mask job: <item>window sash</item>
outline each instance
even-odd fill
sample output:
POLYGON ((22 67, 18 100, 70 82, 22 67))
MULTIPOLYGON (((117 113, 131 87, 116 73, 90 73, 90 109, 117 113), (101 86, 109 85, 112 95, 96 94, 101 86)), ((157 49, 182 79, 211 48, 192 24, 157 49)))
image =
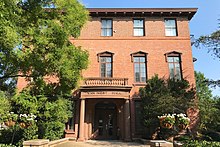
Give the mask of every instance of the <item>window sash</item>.
POLYGON ((100 57, 101 64, 100 62, 101 70, 101 77, 112 77, 112 57, 100 57))
POLYGON ((167 62, 168 60, 168 65, 170 74, 170 78, 172 79, 176 79, 181 80, 182 78, 182 74, 180 62, 180 58, 178 57, 168 57, 167 62))
POLYGON ((102 22, 101 35, 102 36, 112 36, 112 20, 110 19, 104 19, 100 22, 102 22))
POLYGON ((146 61, 145 57, 134 57, 134 70, 135 76, 134 74, 135 78, 135 82, 146 82, 146 61))
POLYGON ((134 33, 134 36, 144 36, 144 20, 142 19, 134 19, 133 23, 134 23, 133 29, 134 33))
POLYGON ((175 19, 165 19, 165 32, 166 36, 177 36, 177 32, 176 21, 175 19))

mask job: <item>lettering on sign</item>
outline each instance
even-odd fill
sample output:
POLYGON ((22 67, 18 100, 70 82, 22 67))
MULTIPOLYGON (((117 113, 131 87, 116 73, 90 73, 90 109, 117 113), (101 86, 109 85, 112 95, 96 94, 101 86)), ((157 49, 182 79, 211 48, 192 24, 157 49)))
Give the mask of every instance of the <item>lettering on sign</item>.
POLYGON ((98 91, 96 92, 86 92, 86 94, 91 95, 122 95, 122 92, 114 91, 98 91))

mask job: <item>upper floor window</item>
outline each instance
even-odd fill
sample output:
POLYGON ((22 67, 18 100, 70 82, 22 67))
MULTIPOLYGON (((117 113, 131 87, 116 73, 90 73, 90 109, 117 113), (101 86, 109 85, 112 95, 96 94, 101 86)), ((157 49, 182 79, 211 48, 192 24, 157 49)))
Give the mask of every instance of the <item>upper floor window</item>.
POLYGON ((168 36, 177 36, 177 30, 176 23, 176 19, 165 19, 165 35, 168 36))
POLYGON ((112 24, 112 19, 102 19, 101 21, 102 25, 101 32, 101 36, 112 36, 113 32, 112 26, 113 22, 112 24))
POLYGON ((100 63, 100 73, 101 77, 112 77, 112 65, 113 53, 109 52, 102 52, 104 53, 99 53, 98 56, 98 60, 100 63))
POLYGON ((182 79, 182 75, 181 62, 181 53, 175 52, 170 52, 172 53, 167 53, 166 56, 168 64, 170 77, 172 79, 180 80, 182 79))
POLYGON ((144 32, 144 19, 135 19, 133 20, 134 28, 133 26, 134 32, 134 36, 144 36, 145 35, 144 32))
POLYGON ((142 52, 139 52, 131 54, 132 56, 134 67, 134 76, 135 82, 143 83, 146 82, 147 77, 146 68, 146 57, 147 53, 142 52))

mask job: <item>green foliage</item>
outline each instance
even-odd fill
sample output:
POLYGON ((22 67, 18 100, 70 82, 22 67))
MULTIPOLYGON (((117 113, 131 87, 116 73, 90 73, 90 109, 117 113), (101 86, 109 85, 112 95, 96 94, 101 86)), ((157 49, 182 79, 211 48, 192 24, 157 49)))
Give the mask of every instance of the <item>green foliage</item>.
POLYGON ((4 121, 3 120, 6 116, 6 111, 7 113, 10 109, 10 104, 8 99, 4 92, 0 91, 0 123, 4 121))
MULTIPOLYGON (((220 60, 220 22, 218 28, 218 29, 210 34, 208 35, 201 36, 196 40, 195 45, 196 47, 200 47, 202 45, 209 51, 207 52, 211 52, 212 56, 213 55, 220 60)), ((211 85, 215 87, 215 86, 219 86, 220 88, 220 80, 209 80, 207 81, 209 85, 211 85)))
POLYGON ((75 88, 80 77, 80 71, 86 68, 88 63, 88 52, 83 50, 79 47, 74 47, 68 38, 73 37, 78 37, 81 29, 87 20, 88 18, 88 11, 76 0, 51 0, 33 1, 29 0, 25 1, 21 0, 4 0, 0 2, 1 13, 0 20, 0 30, 1 34, 0 43, 0 89, 4 89, 10 85, 13 87, 15 79, 15 77, 26 77, 27 80, 34 81, 29 85, 34 85, 32 91, 36 95, 43 94, 53 96, 57 94, 63 94, 70 95, 71 90, 75 88), (52 76, 57 80, 45 81, 45 77, 49 77, 52 76))
MULTIPOLYGON (((57 139, 62 137, 64 130, 64 126, 71 114, 73 103, 69 98, 72 90, 76 88, 81 76, 81 71, 87 68, 88 62, 88 52, 80 47, 75 47, 70 41, 70 37, 78 38, 81 29, 88 19, 88 11, 76 0, 2 0, 0 3, 0 64, 0 89, 13 94, 13 89, 15 85, 17 77, 24 77, 28 82, 27 87, 20 93, 10 98, 11 104, 11 110, 17 114, 33 114, 37 116, 37 122, 25 129, 19 126, 17 122, 16 127, 7 129, 1 130, 0 141, 4 140, 5 142, 20 145, 21 141, 25 139, 42 138, 57 139), (16 128, 16 133, 13 132, 16 128)), ((0 94, 0 107, 0 114, 9 109, 7 100, 0 94)), ((19 121, 23 121, 21 118, 19 121)))
POLYGON ((37 139, 38 135, 37 137, 37 128, 36 124, 33 124, 27 128, 21 128, 17 122, 16 125, 12 127, 10 127, 6 129, 2 129, 0 132, 0 139, 1 143, 8 144, 12 144, 18 146, 22 146, 23 141, 27 140, 36 139, 37 139))
POLYGON ((17 147, 14 145, 2 144, 0 144, 0 147, 17 147))
POLYGON ((200 118, 200 129, 206 129, 210 127, 208 126, 212 126, 213 121, 217 120, 216 119, 214 116, 214 115, 217 111, 218 110, 214 107, 215 105, 215 101, 212 96, 211 91, 209 88, 207 83, 208 79, 205 78, 204 74, 203 74, 200 72, 195 72, 196 82, 196 86, 197 96, 199 100, 200 118))
POLYGON ((219 136, 217 132, 220 131, 220 118, 218 114, 220 113, 220 101, 219 97, 213 97, 210 89, 207 82, 209 80, 200 72, 195 72, 196 80, 196 88, 198 100, 198 104, 200 111, 200 124, 199 128, 200 133, 203 133, 198 137, 207 140, 215 140, 219 141, 220 140, 218 136, 219 136))
POLYGON ((220 142, 215 142, 201 141, 195 140, 191 140, 189 141, 188 141, 182 146, 187 147, 220 147, 220 142))
POLYGON ((63 136, 65 124, 68 120, 68 118, 72 116, 71 109, 72 111, 73 102, 67 99, 60 97, 47 97, 43 95, 33 96, 30 93, 32 92, 26 90, 17 95, 12 98, 12 102, 14 106, 15 112, 17 109, 16 113, 21 114, 29 114, 33 113, 37 116, 37 120, 36 124, 38 129, 38 137, 41 138, 51 139, 52 140, 61 138, 63 136))
POLYGON ((72 102, 69 100, 62 98, 58 98, 55 100, 47 100, 49 99, 45 97, 41 97, 40 99, 39 97, 39 103, 38 108, 39 106, 39 110, 41 113, 37 116, 39 117, 38 121, 39 133, 39 138, 45 138, 50 139, 52 140, 61 138, 63 136, 65 124, 68 120, 68 118, 72 116, 71 114, 71 110, 74 109, 71 107, 73 102, 72 102))
POLYGON ((145 124, 148 127, 154 125, 158 126, 158 121, 157 117, 163 115, 161 114, 170 113, 185 113, 187 109, 188 108, 193 105, 194 96, 195 94, 194 90, 190 88, 189 82, 185 80, 178 81, 172 80, 167 80, 160 78, 156 75, 149 80, 148 79, 147 84, 144 88, 140 88, 140 95, 142 99, 143 112, 143 116, 145 124))

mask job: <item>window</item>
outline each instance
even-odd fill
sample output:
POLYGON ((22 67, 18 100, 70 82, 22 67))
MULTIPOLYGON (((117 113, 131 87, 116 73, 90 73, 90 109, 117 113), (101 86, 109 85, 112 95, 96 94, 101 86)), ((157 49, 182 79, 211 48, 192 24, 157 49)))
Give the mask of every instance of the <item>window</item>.
POLYGON ((133 21, 134 27, 134 36, 144 36, 145 35, 144 32, 144 19, 134 19, 134 23, 133 21))
POLYGON ((112 58, 110 57, 100 57, 101 65, 101 77, 112 77, 112 58))
POLYGON ((165 19, 165 35, 168 36, 177 36, 177 30, 176 23, 176 19, 165 19))
POLYGON ((167 59, 169 70, 170 78, 172 79, 181 80, 182 78, 181 62, 181 58, 180 57, 181 53, 173 52, 172 53, 168 53, 167 55, 167 59))
POLYGON ((98 62, 100 62, 100 74, 101 72, 100 76, 103 77, 112 77, 112 61, 114 53, 112 53, 107 51, 105 52, 104 52, 97 54, 98 58, 98 62))
POLYGON ((112 36, 113 32, 112 34, 112 19, 102 19, 101 21, 102 25, 101 32, 101 36, 112 36))
POLYGON ((146 59, 147 53, 140 51, 132 54, 131 53, 132 59, 132 61, 134 65, 134 76, 135 82, 141 83, 145 83, 147 78, 145 77, 147 77, 146 70, 146 59))
POLYGON ((142 112, 141 114, 142 110, 141 105, 141 101, 137 101, 136 99, 135 104, 135 132, 138 133, 142 132, 143 127, 142 122, 142 112))

